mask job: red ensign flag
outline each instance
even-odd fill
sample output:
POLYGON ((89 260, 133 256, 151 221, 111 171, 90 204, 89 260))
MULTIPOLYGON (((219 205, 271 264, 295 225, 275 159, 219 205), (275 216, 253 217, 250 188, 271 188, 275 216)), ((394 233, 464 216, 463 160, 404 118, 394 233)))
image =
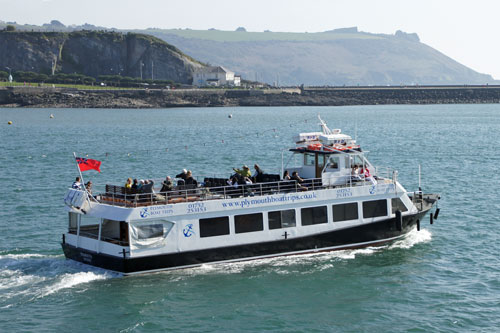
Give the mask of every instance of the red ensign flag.
POLYGON ((100 169, 101 161, 90 159, 78 157, 76 157, 76 160, 79 168, 81 172, 88 170, 92 170, 90 169, 96 170, 100 173, 100 169))

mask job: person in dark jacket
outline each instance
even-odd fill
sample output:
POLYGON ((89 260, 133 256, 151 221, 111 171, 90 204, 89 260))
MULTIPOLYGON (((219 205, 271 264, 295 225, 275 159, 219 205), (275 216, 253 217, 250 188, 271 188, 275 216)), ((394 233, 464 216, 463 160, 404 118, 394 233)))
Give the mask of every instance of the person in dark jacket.
POLYGON ((192 177, 192 174, 191 170, 188 170, 186 174, 185 183, 187 185, 195 185, 197 187, 198 184, 197 180, 192 177))
POLYGON ((258 164, 255 164, 254 166, 255 172, 253 178, 253 179, 255 183, 262 182, 264 181, 264 174, 265 174, 263 170, 262 170, 258 164))
POLYGON ((166 192, 172 191, 173 189, 173 184, 170 176, 167 176, 165 180, 162 183, 162 187, 160 191, 161 193, 166 192))
POLYGON ((175 178, 180 178, 177 183, 177 185, 185 185, 186 183, 187 174, 187 170, 185 169, 183 169, 181 173, 175 176, 175 178))
POLYGON ((307 187, 303 186, 302 183, 304 183, 304 179, 303 179, 298 175, 297 171, 294 171, 292 174, 291 180, 294 180, 297 184, 297 188, 302 191, 307 191, 307 187))
POLYGON ((184 180, 186 180, 187 176, 187 172, 189 172, 185 169, 183 169, 181 173, 175 176, 175 178, 180 178, 184 180))

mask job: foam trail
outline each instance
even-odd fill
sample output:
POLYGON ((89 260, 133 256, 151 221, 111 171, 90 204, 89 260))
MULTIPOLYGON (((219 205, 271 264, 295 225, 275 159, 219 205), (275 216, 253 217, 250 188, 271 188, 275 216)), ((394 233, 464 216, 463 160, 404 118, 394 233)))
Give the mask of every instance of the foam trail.
MULTIPOLYGON (((432 237, 432 233, 425 228, 418 232, 415 228, 402 238, 389 245, 386 245, 347 250, 340 250, 328 252, 313 253, 267 258, 231 263, 209 264, 204 264, 200 266, 172 273, 185 276, 186 272, 190 275, 207 274, 230 274, 241 273, 244 269, 254 267, 271 265, 275 269, 281 266, 285 268, 289 266, 315 263, 324 264, 317 269, 323 270, 335 267, 331 263, 332 260, 350 260, 355 259, 359 255, 371 255, 378 252, 389 249, 411 249, 415 244, 424 243, 430 241, 432 237)), ((288 274, 288 272, 278 270, 278 273, 288 274)))
POLYGON ((97 274, 93 272, 81 272, 73 274, 69 273, 62 275, 59 282, 45 288, 41 293, 39 297, 44 297, 59 291, 60 290, 70 288, 83 283, 87 283, 92 281, 103 280, 110 278, 111 276, 107 274, 97 274))
POLYGON ((395 242, 389 246, 389 249, 399 248, 402 249, 408 249, 419 243, 423 243, 431 241, 432 236, 431 232, 426 229, 422 229, 418 232, 416 228, 411 231, 403 238, 395 242))
POLYGON ((20 287, 26 285, 33 285, 33 284, 44 280, 44 278, 39 276, 31 275, 22 275, 21 271, 8 270, 4 270, 0 272, 0 290, 6 289, 10 289, 20 287))
POLYGON ((52 258, 63 257, 63 254, 57 255, 47 255, 37 254, 27 253, 25 254, 12 254, 0 255, 0 260, 3 259, 21 259, 40 258, 52 258))

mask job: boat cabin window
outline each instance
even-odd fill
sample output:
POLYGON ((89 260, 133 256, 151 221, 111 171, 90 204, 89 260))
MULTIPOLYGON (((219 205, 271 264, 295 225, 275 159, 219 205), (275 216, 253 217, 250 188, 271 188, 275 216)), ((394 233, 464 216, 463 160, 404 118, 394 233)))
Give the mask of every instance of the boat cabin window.
POLYGON ((314 166, 315 164, 315 154, 309 153, 305 153, 304 156, 304 165, 307 166, 314 166))
POLYGON ((200 237, 208 237, 224 235, 229 235, 229 217, 226 216, 224 217, 208 218, 199 220, 200 232, 200 237))
POLYGON ((303 226, 308 225, 327 223, 327 207, 325 206, 320 206, 318 207, 302 208, 301 211, 302 224, 303 226))
POLYGON ((364 164, 367 164, 360 155, 352 155, 351 162, 350 166, 353 167, 356 165, 360 166, 358 167, 363 167, 364 164))
POLYGON ((294 227, 296 226, 296 220, 295 209, 290 209, 292 210, 272 211, 268 213, 269 228, 270 230, 283 228, 294 227))
POLYGON ((391 200, 392 210, 392 214, 393 214, 398 210, 402 212, 404 212, 408 211, 407 207, 404 204, 400 198, 392 198, 391 200))
POLYGON ((363 202, 363 217, 365 218, 369 218, 383 216, 387 216, 387 200, 383 199, 384 200, 379 200, 369 201, 363 202))
POLYGON ((339 166, 340 158, 339 156, 330 156, 328 160, 327 169, 334 169, 338 170, 339 166))
POLYGON ((333 205, 333 222, 337 222, 358 219, 358 207, 357 203, 353 202, 355 203, 351 203, 343 204, 333 205))
POLYGON ((234 215, 235 227, 235 233, 244 233, 258 231, 263 231, 263 213, 254 213, 256 214, 234 215))
POLYGON ((69 212, 69 219, 68 232, 76 234, 77 231, 79 214, 69 212))
POLYGON ((137 238, 140 239, 146 239, 159 237, 163 237, 164 233, 163 228, 163 224, 153 224, 149 225, 140 225, 136 226, 137 234, 137 238))

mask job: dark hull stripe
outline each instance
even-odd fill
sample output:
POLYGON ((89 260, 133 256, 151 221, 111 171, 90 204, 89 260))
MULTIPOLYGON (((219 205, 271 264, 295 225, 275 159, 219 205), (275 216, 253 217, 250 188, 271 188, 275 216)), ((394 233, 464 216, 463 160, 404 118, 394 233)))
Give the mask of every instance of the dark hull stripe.
POLYGON ((61 245, 67 258, 95 266, 127 274, 197 266, 208 263, 240 261, 294 254, 300 254, 359 248, 383 244, 398 238, 411 231, 416 224, 417 219, 422 219, 426 212, 421 212, 415 215, 403 216, 402 231, 398 230, 395 217, 374 223, 369 223, 355 227, 297 238, 291 238, 276 241, 194 251, 134 258, 128 258, 116 257, 79 248, 66 244, 61 245))

